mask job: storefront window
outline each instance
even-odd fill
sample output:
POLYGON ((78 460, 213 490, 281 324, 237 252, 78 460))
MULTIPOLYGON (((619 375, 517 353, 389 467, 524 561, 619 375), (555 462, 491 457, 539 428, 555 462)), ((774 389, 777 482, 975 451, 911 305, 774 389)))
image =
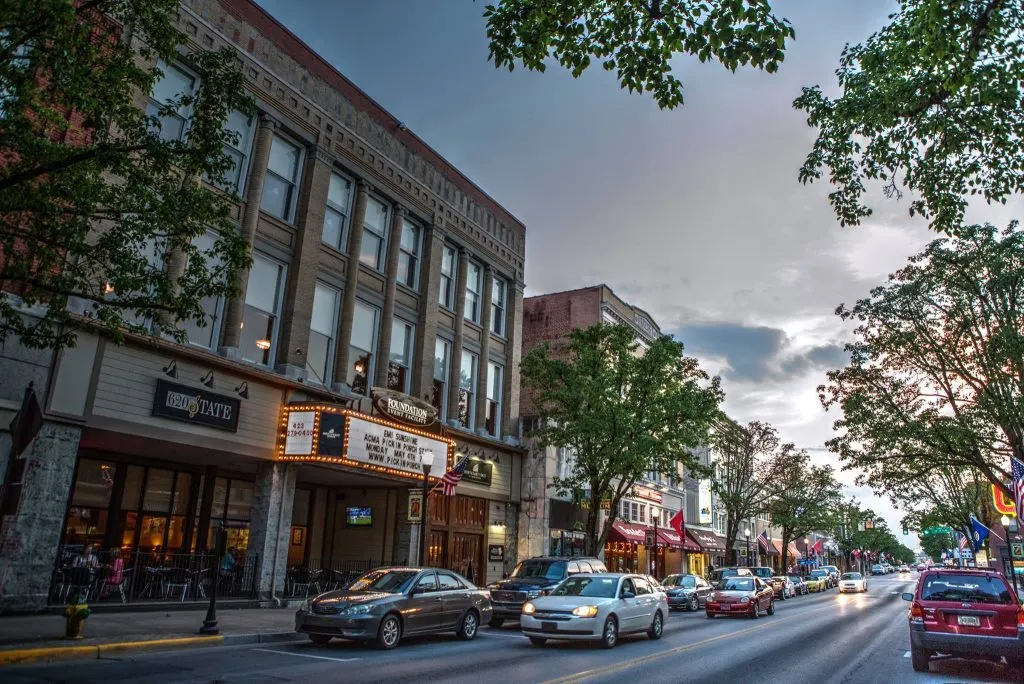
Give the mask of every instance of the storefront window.
POLYGON ((288 566, 300 566, 304 564, 306 559, 306 551, 309 531, 308 526, 309 520, 311 491, 303 489, 295 489, 288 553, 288 566))
POLYGON ((174 477, 174 471, 153 469, 149 469, 143 505, 145 511, 165 513, 169 511, 171 499, 171 493, 174 477))
POLYGON ((108 508, 113 484, 114 465, 110 463, 86 459, 82 459, 79 465, 72 502, 73 506, 108 508))
POLYGON ((181 472, 177 474, 177 482, 176 482, 171 513, 180 515, 185 513, 187 509, 192 476, 188 473, 181 472))
POLYGON ((127 471, 121 505, 122 510, 139 510, 142 491, 142 484, 145 469, 140 466, 129 465, 120 467, 127 467, 127 471))
POLYGON ((253 495, 253 483, 240 481, 232 479, 227 504, 226 518, 232 520, 249 521, 253 495))

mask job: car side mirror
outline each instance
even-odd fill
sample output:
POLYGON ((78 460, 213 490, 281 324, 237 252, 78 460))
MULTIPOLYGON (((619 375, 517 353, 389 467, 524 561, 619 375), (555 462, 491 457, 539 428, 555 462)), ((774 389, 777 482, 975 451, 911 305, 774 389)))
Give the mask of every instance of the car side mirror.
POLYGON ((913 601, 914 597, 912 593, 902 593, 901 598, 905 601, 913 601))
POLYGON ((635 598, 635 594, 633 592, 627 591, 623 591, 621 596, 622 600, 635 598))

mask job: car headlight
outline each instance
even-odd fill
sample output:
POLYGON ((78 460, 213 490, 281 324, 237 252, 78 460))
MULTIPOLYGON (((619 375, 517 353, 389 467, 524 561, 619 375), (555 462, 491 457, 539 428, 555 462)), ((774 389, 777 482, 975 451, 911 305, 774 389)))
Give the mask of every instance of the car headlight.
POLYGON ((344 610, 341 614, 346 615, 356 615, 369 614, 371 611, 371 606, 367 604, 360 604, 351 606, 344 610))
POLYGON ((590 618, 595 617, 598 613, 598 608, 595 606, 580 606, 572 609, 572 614, 578 617, 590 618))
POLYGON ((535 613, 536 609, 535 605, 530 602, 525 602, 522 607, 522 613, 527 615, 531 615, 535 613))

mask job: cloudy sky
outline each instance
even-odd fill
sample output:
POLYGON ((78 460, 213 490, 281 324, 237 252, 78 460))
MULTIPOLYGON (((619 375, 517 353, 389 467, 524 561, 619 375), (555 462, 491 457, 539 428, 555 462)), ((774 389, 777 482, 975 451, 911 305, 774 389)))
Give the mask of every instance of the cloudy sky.
MULTIPOLYGON (((482 0, 259 0, 264 7, 527 225, 527 295, 603 283, 654 316, 663 330, 672 332, 713 372, 723 375, 728 412, 739 421, 766 420, 778 426, 784 438, 808 449, 820 460, 832 458, 821 449, 836 416, 824 413, 815 391, 828 369, 842 364, 846 332, 833 313, 837 305, 861 297, 931 238, 920 221, 907 218, 907 203, 878 199, 875 216, 859 228, 840 228, 826 200, 827 185, 799 185, 796 172, 815 135, 791 104, 803 85, 819 84, 834 92, 834 70, 844 43, 861 41, 883 25, 896 3, 883 0, 779 0, 774 6, 794 24, 797 35, 778 74, 743 71, 733 75, 720 67, 679 59, 674 71, 686 86, 687 105, 675 111, 660 111, 649 97, 622 92, 611 74, 592 71, 577 81, 556 67, 545 73, 496 71, 488 61, 482 0)), ((850 491, 886 516, 897 533, 900 514, 865 490, 850 491)), ((981 210, 975 218, 1003 221, 1005 215, 981 210)))

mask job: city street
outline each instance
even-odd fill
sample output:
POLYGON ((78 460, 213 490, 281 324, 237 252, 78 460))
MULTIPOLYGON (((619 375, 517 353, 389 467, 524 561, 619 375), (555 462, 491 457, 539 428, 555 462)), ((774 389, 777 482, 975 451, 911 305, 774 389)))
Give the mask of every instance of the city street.
POLYGON ((671 614, 662 640, 653 642, 644 637, 625 638, 610 652, 585 644, 549 644, 543 647, 532 646, 511 624, 499 630, 483 629, 475 641, 466 643, 447 636, 404 641, 395 651, 381 652, 364 645, 337 641, 324 648, 305 643, 206 649, 119 659, 8 668, 3 677, 8 684, 52 682, 189 682, 292 682, 343 681, 351 684, 386 681, 445 682, 620 682, 624 681, 723 682, 752 678, 768 682, 822 681, 852 683, 973 681, 1020 682, 1022 674, 997 665, 953 660, 933 661, 931 675, 914 673, 910 664, 905 602, 898 596, 917 579, 871 578, 868 594, 839 596, 835 590, 776 603, 776 615, 758 619, 705 619, 703 612, 671 614))

